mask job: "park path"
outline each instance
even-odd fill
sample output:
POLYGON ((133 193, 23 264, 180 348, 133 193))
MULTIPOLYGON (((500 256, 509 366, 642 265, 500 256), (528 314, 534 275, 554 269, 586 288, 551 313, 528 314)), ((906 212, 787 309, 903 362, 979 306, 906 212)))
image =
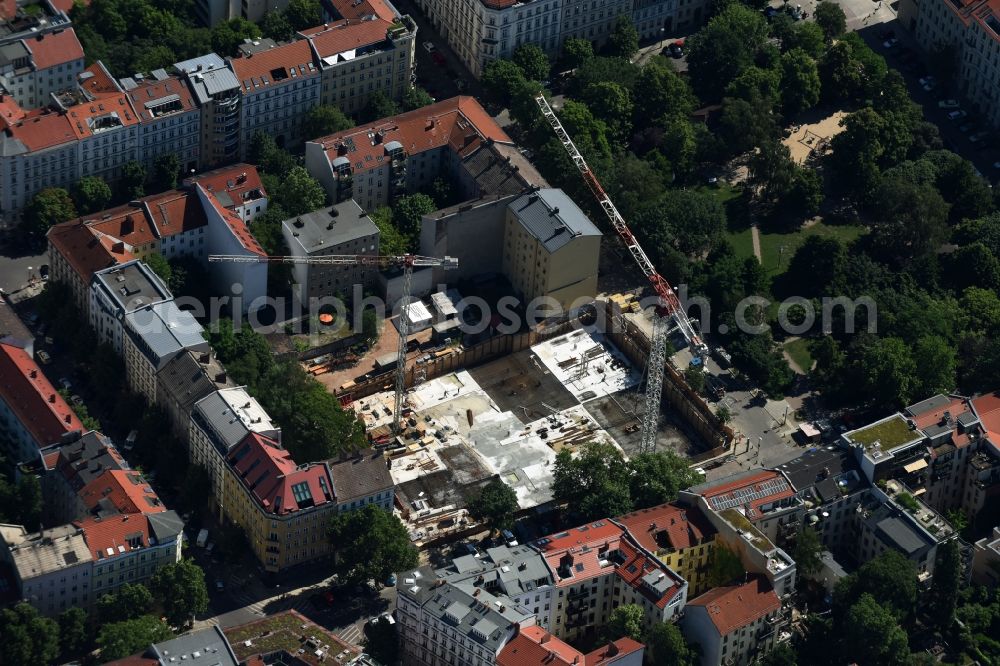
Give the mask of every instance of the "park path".
POLYGON ((754 254, 758 261, 763 264, 762 259, 759 231, 757 225, 755 224, 751 226, 752 245, 754 254))

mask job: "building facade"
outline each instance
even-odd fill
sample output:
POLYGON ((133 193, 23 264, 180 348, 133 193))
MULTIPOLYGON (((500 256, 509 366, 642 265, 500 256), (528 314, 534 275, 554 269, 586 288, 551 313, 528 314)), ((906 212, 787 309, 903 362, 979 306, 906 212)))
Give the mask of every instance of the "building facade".
POLYGON ((139 121, 137 156, 149 173, 153 172, 157 159, 162 156, 172 154, 177 157, 180 171, 186 173, 197 169, 200 164, 201 132, 201 115, 190 89, 184 80, 177 76, 168 76, 164 70, 157 70, 148 78, 123 80, 123 86, 139 121))
POLYGON ((211 349, 201 326, 189 311, 181 310, 172 300, 147 306, 125 315, 125 332, 123 350, 127 382, 131 390, 145 397, 149 404, 155 404, 158 396, 157 380, 160 372, 173 358, 186 352, 208 353, 211 349))
POLYGON ((778 629, 784 622, 781 613, 782 604, 768 582, 762 578, 755 578, 743 584, 715 588, 689 601, 681 625, 686 637, 701 647, 701 666, 747 666, 771 650, 778 638, 778 629))
POLYGON ((91 327, 97 335, 99 343, 111 345, 119 355, 123 354, 126 325, 126 316, 148 306, 172 300, 172 295, 163 281, 144 263, 138 260, 133 261, 94 273, 92 280, 89 317, 91 327))

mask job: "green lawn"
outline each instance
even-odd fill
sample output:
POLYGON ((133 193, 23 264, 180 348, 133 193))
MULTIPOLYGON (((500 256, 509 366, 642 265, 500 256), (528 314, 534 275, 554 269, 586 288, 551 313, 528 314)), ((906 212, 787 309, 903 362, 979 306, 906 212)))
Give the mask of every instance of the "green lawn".
POLYGON ((809 347, 811 342, 807 339, 800 338, 788 342, 784 344, 784 349, 795 363, 806 373, 810 373, 813 363, 809 347))
MULTIPOLYGON (((820 222, 806 229, 788 233, 760 233, 761 253, 762 264, 769 276, 774 277, 783 273, 787 270, 791 257, 808 236, 815 235, 826 237, 835 237, 846 243, 852 241, 866 232, 861 225, 828 225, 820 222)), ((726 233, 726 237, 735 249, 737 256, 746 257, 753 256, 751 231, 748 229, 743 231, 726 233)))

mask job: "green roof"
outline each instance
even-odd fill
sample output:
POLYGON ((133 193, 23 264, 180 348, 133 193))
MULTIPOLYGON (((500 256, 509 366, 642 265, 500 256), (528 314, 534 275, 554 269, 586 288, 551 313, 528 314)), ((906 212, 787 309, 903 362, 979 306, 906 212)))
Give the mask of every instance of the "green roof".
POLYGON ((882 451, 889 451, 897 447, 915 440, 920 437, 919 433, 911 429, 906 419, 897 414, 884 420, 848 433, 849 439, 854 442, 863 445, 868 452, 877 441, 880 445, 882 451))

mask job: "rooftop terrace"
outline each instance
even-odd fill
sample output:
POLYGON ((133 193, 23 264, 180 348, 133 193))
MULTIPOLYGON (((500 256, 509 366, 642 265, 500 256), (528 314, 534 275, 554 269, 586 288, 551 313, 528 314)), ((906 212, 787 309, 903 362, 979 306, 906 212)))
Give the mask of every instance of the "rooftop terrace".
POLYGON ((905 418, 898 413, 867 426, 847 433, 843 436, 850 441, 863 446, 866 452, 870 452, 877 448, 887 452, 922 438, 921 434, 911 427, 905 418))

